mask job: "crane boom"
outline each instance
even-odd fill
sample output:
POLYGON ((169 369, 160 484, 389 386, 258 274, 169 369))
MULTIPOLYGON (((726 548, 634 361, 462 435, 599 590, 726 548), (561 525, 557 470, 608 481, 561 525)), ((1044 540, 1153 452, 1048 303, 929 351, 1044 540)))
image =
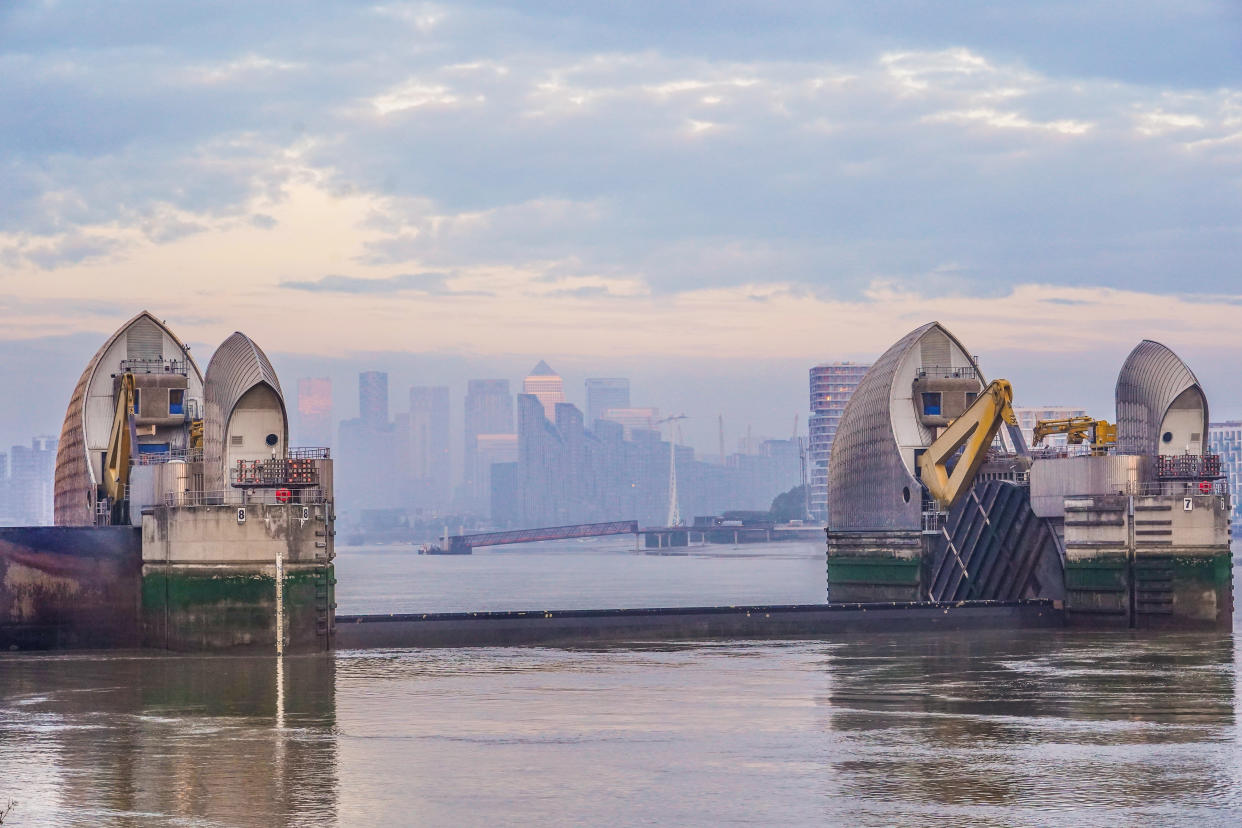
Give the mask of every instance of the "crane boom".
POLYGON ((104 493, 115 505, 125 498, 129 475, 131 456, 136 440, 135 413, 134 406, 135 377, 132 373, 124 373, 121 378, 115 413, 103 469, 103 485, 104 493))
POLYGON ((1017 418, 1012 408, 1013 390, 1008 380, 998 379, 988 385, 962 415, 953 420, 927 449, 918 461, 922 482, 934 499, 946 510, 956 504, 969 488, 986 458, 988 449, 1002 424, 1017 425, 1017 418), (962 455, 950 474, 947 463, 962 448, 962 455))
POLYGON ((1108 447, 1116 444, 1117 436, 1117 427, 1103 420, 1097 420, 1088 416, 1077 416, 1069 418, 1042 420, 1037 421, 1033 430, 1033 444, 1038 445, 1048 436, 1054 434, 1066 434, 1067 443, 1077 445, 1089 441, 1092 449, 1098 453, 1104 452, 1108 447))

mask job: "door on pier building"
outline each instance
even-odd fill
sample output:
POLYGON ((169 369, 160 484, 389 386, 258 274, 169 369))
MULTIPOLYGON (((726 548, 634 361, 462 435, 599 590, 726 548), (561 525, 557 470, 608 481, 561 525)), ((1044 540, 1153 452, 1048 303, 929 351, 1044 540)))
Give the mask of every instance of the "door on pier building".
POLYGON ((273 389, 265 383, 259 383, 248 390, 239 400, 231 412, 225 432, 225 447, 226 467, 231 475, 235 470, 239 461, 251 461, 284 457, 287 442, 282 402, 273 389))

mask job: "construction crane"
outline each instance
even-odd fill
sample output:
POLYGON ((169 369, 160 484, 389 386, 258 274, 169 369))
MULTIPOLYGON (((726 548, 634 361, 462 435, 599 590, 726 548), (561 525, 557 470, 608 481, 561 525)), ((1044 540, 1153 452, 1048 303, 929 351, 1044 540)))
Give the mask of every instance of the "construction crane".
MULTIPOLYGON (((673 415, 656 421, 651 424, 654 426, 659 426, 668 423, 675 423, 682 420, 688 419, 688 417, 684 414, 673 415)), ((680 435, 680 427, 677 425, 678 433, 680 435)))
POLYGON ((986 458, 988 451, 1002 424, 1017 426, 1017 419, 1012 407, 1013 389, 1008 380, 998 379, 989 384, 966 410, 948 425, 919 458, 918 464, 924 486, 945 511, 951 509, 969 489, 986 458), (951 473, 948 468, 948 461, 955 456, 960 448, 962 453, 951 473))
MULTIPOLYGON (((676 447, 674 442, 670 439, 669 481, 668 485, 669 495, 669 502, 666 522, 666 526, 673 527, 683 525, 679 507, 679 500, 677 490, 676 463, 676 447)), ((674 423, 688 418, 683 413, 664 418, 653 424, 658 426, 664 423, 674 423)), ((678 425, 678 432, 680 436, 680 429, 678 425)))
POLYGON ((137 442, 135 418, 135 376, 131 373, 125 373, 121 377, 113 423, 103 469, 103 493, 111 503, 112 523, 123 522, 126 518, 123 507, 126 500, 132 453, 137 442))
POLYGON ((1109 447, 1115 446, 1117 439, 1117 427, 1103 420, 1097 420, 1087 415, 1060 419, 1038 420, 1033 429, 1033 444, 1038 445, 1048 436, 1055 434, 1065 434, 1068 444, 1078 445, 1088 442, 1094 454, 1104 454, 1109 447))

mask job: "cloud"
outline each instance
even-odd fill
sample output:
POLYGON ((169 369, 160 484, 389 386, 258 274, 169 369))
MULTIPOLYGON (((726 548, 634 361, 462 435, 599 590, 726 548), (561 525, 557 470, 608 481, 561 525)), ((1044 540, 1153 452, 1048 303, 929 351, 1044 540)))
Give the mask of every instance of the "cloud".
POLYGON ((286 291, 304 296, 490 293, 537 297, 540 278, 600 279, 563 290, 620 301, 643 295, 671 298, 711 287, 794 285, 812 295, 858 301, 880 280, 931 296, 1003 294, 1025 284, 1088 285, 1163 294, 1228 292, 1242 249, 1242 187, 1242 80, 1230 47, 1231 7, 1208 2, 1181 9, 1153 0, 1122 19, 1106 4, 1059 4, 1057 22, 1018 3, 947 12, 904 1, 889 15, 851 4, 737 3, 715 15, 687 16, 652 3, 582 13, 554 4, 323 4, 316 15, 294 20, 231 1, 170 14, 138 2, 106 14, 72 1, 5 12, 0 93, 1 266, 13 273, 29 260, 52 269, 134 253, 149 242, 198 251, 244 226, 269 238, 245 237, 267 274, 237 288, 256 303, 284 272, 286 291), (322 196, 363 206, 367 215, 293 237, 282 231, 322 196), (341 255, 312 269, 289 264, 290 246, 341 255), (450 283, 393 274, 453 273, 450 283), (1155 38, 1168 47, 1155 58, 1140 49, 1155 38), (187 234, 203 238, 204 247, 175 245, 187 234))
POLYGON ((388 294, 409 291, 440 294, 450 292, 445 285, 445 280, 450 277, 442 273, 418 273, 416 274, 401 274, 385 278, 362 278, 337 275, 328 275, 315 280, 287 280, 279 283, 279 287, 287 289, 321 293, 374 294, 388 294))
POLYGON ((29 246, 18 251, 18 255, 45 270, 52 270, 66 265, 79 264, 103 257, 113 253, 119 249, 120 243, 115 239, 84 233, 74 233, 47 243, 29 246))

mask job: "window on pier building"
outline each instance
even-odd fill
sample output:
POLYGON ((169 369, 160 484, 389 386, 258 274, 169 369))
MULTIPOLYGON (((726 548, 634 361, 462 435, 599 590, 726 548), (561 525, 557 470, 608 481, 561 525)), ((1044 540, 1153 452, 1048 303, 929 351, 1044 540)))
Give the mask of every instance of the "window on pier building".
POLYGON ((923 415, 939 416, 941 413, 941 392, 922 392, 923 415))
POLYGON ((184 413, 184 390, 180 389, 170 389, 169 394, 169 415, 180 415, 184 413))

